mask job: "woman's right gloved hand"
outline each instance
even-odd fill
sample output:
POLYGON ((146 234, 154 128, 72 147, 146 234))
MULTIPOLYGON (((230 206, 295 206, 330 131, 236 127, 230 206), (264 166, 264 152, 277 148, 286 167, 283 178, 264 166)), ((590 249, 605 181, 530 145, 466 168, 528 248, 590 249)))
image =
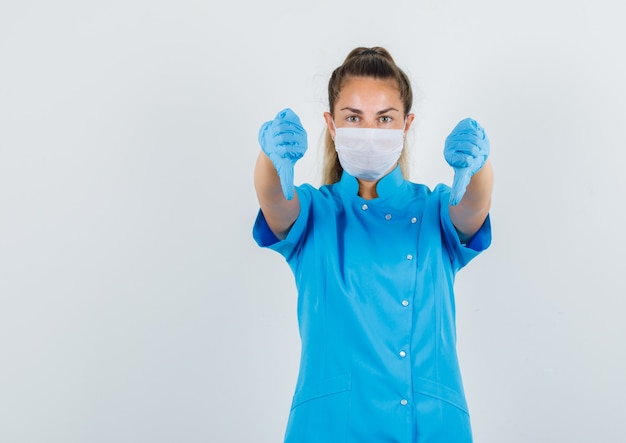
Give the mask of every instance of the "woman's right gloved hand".
POLYGON ((280 181, 282 190, 287 200, 292 200, 294 193, 294 167, 296 162, 303 156, 307 149, 307 134, 305 130, 302 126, 299 118, 289 107, 280 111, 273 120, 267 122, 262 125, 259 131, 258 138, 262 151, 269 157, 277 171, 280 181))

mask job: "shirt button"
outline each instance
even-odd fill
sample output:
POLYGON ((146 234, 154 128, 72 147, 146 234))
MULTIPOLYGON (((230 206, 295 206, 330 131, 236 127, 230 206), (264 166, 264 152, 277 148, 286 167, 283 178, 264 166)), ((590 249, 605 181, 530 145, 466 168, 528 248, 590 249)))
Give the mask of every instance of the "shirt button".
POLYGON ((413 255, 409 254, 406 256, 407 260, 411 260, 413 259, 413 255))
POLYGON ((411 219, 411 223, 414 224, 417 222, 417 219, 418 218, 414 217, 411 219))
POLYGON ((367 204, 363 204, 361 207, 361 209, 365 211, 366 210, 368 209, 368 205, 367 204))
POLYGON ((385 217, 386 220, 391 220, 392 216, 391 214, 386 214, 385 217))
POLYGON ((403 358, 406 357, 406 352, 404 351, 400 351, 399 354, 399 356, 403 358))
POLYGON ((409 402, 405 399, 402 399, 400 402, 401 405, 406 406, 408 403, 409 402))
POLYGON ((402 300, 401 304, 405 307, 409 305, 409 301, 407 300, 402 300))

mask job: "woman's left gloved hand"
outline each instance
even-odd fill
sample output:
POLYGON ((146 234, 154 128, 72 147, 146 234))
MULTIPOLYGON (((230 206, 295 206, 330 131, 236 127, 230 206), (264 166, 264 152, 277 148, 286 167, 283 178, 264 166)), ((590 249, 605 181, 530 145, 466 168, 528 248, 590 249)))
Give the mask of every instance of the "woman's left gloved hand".
POLYGON ((453 167, 455 172, 450 199, 450 205, 456 205, 460 202, 473 175, 482 168, 488 158, 490 150, 490 144, 483 128, 474 120, 470 118, 466 118, 458 123, 446 139, 444 149, 444 156, 449 165, 453 167))

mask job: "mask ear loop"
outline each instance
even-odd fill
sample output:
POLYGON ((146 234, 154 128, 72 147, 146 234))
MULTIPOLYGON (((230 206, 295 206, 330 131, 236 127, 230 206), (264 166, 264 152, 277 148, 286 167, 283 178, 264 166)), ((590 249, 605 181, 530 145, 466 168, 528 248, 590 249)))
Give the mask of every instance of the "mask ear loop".
POLYGON ((407 135, 406 131, 406 127, 408 118, 406 117, 405 116, 404 126, 402 130, 403 138, 406 139, 406 135, 407 135))

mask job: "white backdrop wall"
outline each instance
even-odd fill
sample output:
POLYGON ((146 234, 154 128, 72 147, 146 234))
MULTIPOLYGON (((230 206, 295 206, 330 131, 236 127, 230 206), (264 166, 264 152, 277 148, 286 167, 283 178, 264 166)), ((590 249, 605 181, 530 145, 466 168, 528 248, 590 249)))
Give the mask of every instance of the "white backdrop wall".
POLYGON ((626 387, 624 224, 624 200, 626 65, 623 47, 626 36, 618 1, 538 1, 517 2, 448 0, 383 2, 290 1, 240 2, 116 0, 105 2, 0 0, 0 442, 38 442, 279 442, 283 436, 299 358, 293 277, 281 256, 255 246, 250 232, 258 208, 252 182, 259 126, 284 107, 293 107, 309 132, 310 150, 296 168, 296 182, 319 183, 319 138, 328 76, 354 46, 386 46, 413 80, 416 96, 412 179, 432 186, 453 179, 442 155, 443 140, 458 120, 470 115, 482 123, 491 139, 496 179, 492 214, 494 245, 459 275, 457 282, 459 350, 476 439, 478 443, 623 442, 626 387))

